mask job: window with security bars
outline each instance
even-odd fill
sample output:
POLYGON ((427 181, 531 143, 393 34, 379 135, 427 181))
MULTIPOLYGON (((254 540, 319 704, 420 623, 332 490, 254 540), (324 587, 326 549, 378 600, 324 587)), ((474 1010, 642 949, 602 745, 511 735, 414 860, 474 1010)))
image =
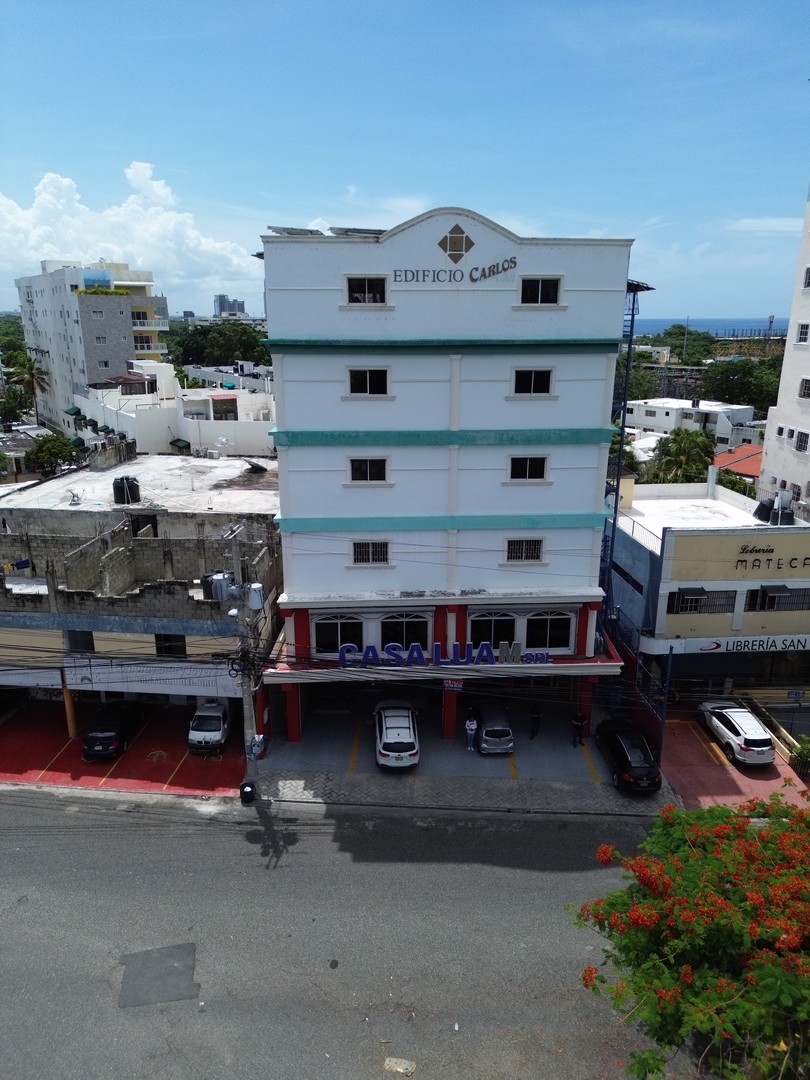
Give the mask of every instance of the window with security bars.
POLYGON ((799 394, 799 398, 810 398, 810 379, 806 378, 800 379, 799 394))
POLYGON ((519 395, 534 395, 549 394, 551 387, 551 370, 515 370, 514 375, 514 394, 519 395))
POLYGON ((532 538, 530 539, 511 539, 507 540, 507 561, 512 562, 540 561, 542 558, 542 539, 532 538))
POLYGON ((800 452, 807 452, 808 448, 808 442, 810 442, 810 436, 807 432, 801 431, 796 432, 795 449, 800 452))
POLYGON ((733 613, 736 594, 735 590, 727 590, 707 592, 698 595, 693 591, 677 591, 670 593, 668 597, 667 612, 671 614, 700 614, 733 613))
POLYGON ((789 589, 785 592, 778 593, 766 587, 762 587, 747 591, 745 610, 753 612, 758 611, 796 611, 810 610, 810 589, 789 589))
POLYGON ((387 564, 389 560, 389 545, 387 541, 358 541, 353 543, 353 561, 354 565, 373 564, 387 564))
POLYGON ((349 304, 386 304, 386 279, 382 277, 351 277, 347 279, 348 299, 349 304))
POLYGON ((804 272, 803 287, 804 289, 810 288, 810 267, 807 267, 804 272))
POLYGON ((799 344, 807 344, 810 337, 810 323, 799 323, 797 327, 797 333, 796 342, 799 344))
POLYGON ((510 472, 509 476, 511 480, 544 480, 546 471, 546 459, 542 457, 530 457, 510 457, 510 472))
POLYGON ((388 394, 388 383, 387 379, 388 373, 386 369, 349 369, 349 394, 354 395, 372 395, 379 396, 388 394))

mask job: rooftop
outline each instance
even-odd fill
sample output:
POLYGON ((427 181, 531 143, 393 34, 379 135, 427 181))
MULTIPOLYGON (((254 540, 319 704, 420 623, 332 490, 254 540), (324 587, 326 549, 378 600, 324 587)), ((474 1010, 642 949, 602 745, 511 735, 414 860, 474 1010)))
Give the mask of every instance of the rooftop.
POLYGON ((653 407, 692 409, 703 411, 715 411, 745 409, 750 409, 750 406, 738 405, 709 400, 683 399, 666 397, 647 399, 636 399, 627 401, 629 405, 641 405, 653 407))
POLYGON ((167 509, 178 513, 265 514, 277 515, 279 508, 277 462, 266 458, 256 459, 236 458, 202 459, 171 455, 143 455, 134 460, 104 471, 74 469, 45 481, 0 488, 0 512, 17 509, 120 510, 120 503, 115 503, 113 481, 125 476, 137 478, 141 499, 132 506, 140 509, 167 509))

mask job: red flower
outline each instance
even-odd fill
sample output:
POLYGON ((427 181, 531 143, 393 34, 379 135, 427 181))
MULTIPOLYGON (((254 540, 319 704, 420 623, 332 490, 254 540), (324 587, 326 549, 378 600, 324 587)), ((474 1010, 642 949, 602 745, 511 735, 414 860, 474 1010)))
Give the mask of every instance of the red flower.
POLYGON ((583 986, 587 989, 593 989, 595 986, 598 973, 598 968, 592 965, 588 965, 584 970, 582 974, 582 980, 583 986))
POLYGON ((687 964, 682 967, 679 976, 680 981, 688 985, 692 985, 694 981, 694 974, 691 965, 687 964))
POLYGON ((614 862, 618 855, 616 847, 612 844, 604 843, 599 845, 596 852, 596 856, 599 862, 606 866, 610 865, 614 862))

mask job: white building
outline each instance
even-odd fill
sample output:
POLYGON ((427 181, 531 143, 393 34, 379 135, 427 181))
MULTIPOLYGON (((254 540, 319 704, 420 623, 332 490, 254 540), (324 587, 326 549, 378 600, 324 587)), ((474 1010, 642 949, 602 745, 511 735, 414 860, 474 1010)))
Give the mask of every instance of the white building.
POLYGON ((718 446, 736 446, 757 436, 746 427, 754 420, 754 406, 733 405, 721 402, 670 398, 628 400, 627 411, 627 424, 641 433, 656 433, 668 435, 678 428, 689 430, 701 430, 712 436, 718 446))
POLYGON ((810 521, 810 199, 809 195, 802 228, 800 251, 777 402, 769 411, 760 479, 760 494, 762 498, 773 497, 777 491, 786 491, 791 495, 796 516, 810 521))
POLYGON ((74 395, 83 391, 85 386, 127 372, 134 359, 158 360, 168 349, 158 338, 158 333, 169 329, 166 297, 152 295, 153 277, 152 272, 131 270, 127 264, 101 261, 90 266, 46 260, 41 263, 41 274, 16 279, 26 347, 47 376, 48 390, 36 393, 40 421, 54 430, 73 434, 73 429, 66 412, 73 404, 74 395))
POLYGON ((625 307, 630 240, 524 238, 467 209, 445 208, 427 212, 388 231, 353 229, 311 230, 275 228, 263 238, 270 348, 273 357, 285 593, 280 600, 286 628, 287 662, 265 676, 287 693, 288 737, 298 738, 306 683, 322 680, 325 665, 337 680, 373 678, 404 694, 409 680, 427 680, 436 690, 446 736, 455 733, 457 689, 476 680, 513 679, 513 686, 554 680, 558 693, 587 708, 592 679, 619 671, 618 657, 596 631, 602 596, 599 579, 613 378, 625 307))

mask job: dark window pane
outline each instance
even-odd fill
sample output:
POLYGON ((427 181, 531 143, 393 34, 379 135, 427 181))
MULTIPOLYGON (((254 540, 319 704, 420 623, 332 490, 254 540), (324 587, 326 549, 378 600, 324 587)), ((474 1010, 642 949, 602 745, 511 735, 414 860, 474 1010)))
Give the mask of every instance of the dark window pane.
POLYGON ((370 459, 367 464, 368 466, 368 475, 367 479, 371 481, 386 481, 386 463, 385 459, 370 459))
POLYGON ((387 394, 387 371, 383 370, 372 370, 368 372, 368 393, 378 395, 382 395, 387 394))
POLYGON ((557 304, 559 295, 559 279, 543 279, 540 286, 540 303, 545 304, 557 304))
POLYGON ((540 279, 524 278, 521 284, 521 304, 537 304, 540 300, 540 279))

